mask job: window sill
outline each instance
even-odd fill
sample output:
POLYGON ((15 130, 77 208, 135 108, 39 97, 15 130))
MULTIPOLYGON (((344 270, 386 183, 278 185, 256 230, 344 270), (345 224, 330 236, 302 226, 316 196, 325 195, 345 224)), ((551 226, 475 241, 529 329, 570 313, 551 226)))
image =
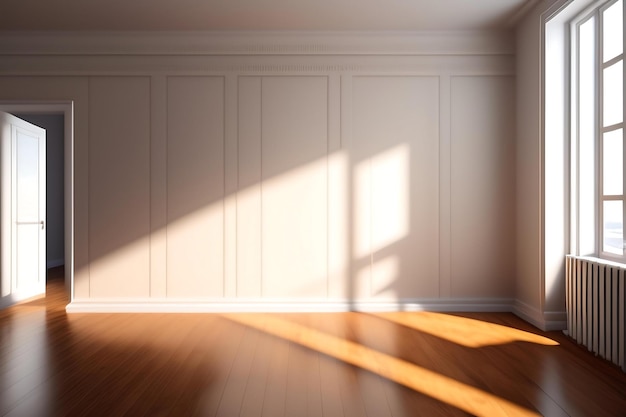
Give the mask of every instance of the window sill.
POLYGON ((626 264, 624 263, 619 262, 593 256, 584 256, 568 255, 566 256, 574 259, 578 259, 585 260, 597 263, 598 264, 615 267, 621 268, 626 270, 626 264))

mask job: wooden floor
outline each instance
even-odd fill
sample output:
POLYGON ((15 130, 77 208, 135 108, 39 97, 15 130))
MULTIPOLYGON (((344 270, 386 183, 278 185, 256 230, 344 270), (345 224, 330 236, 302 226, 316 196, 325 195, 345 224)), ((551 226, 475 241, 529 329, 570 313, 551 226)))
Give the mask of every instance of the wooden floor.
POLYGON ((290 416, 446 416, 467 415, 626 416, 626 375, 609 363, 596 358, 558 332, 541 332, 511 314, 361 313, 327 314, 67 314, 60 270, 49 281, 47 298, 0 311, 0 416, 290 416))

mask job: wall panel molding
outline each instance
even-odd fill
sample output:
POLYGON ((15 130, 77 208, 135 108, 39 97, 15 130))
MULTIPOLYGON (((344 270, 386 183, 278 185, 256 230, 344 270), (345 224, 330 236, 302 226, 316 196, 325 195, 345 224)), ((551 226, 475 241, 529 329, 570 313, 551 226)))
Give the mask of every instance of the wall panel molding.
POLYGON ((327 164, 328 148, 328 76, 277 76, 273 77, 261 77, 261 223, 262 297, 290 295, 297 296, 304 294, 322 296, 327 294, 328 264, 328 180, 327 164))
MULTIPOLYGON (((339 311, 356 310, 513 311, 512 293, 492 267, 485 277, 472 277, 449 268, 454 256, 452 238, 460 236, 451 219, 459 190, 452 187, 454 139, 468 136, 451 114, 457 77, 482 77, 487 80, 515 76, 515 59, 510 34, 486 33, 382 33, 377 34, 307 33, 194 33, 190 34, 118 33, 87 35, 0 34, 0 99, 21 97, 6 85, 54 86, 56 100, 76 96, 62 89, 65 82, 86 82, 84 96, 76 111, 76 245, 87 242, 78 254, 76 297, 67 311, 339 311), (144 181, 138 209, 124 215, 147 214, 147 228, 141 250, 148 249, 147 274, 129 286, 145 285, 146 294, 106 287, 107 280, 92 255, 86 260, 90 243, 101 241, 109 229, 95 223, 109 214, 94 204, 107 199, 93 184, 98 179, 116 195, 97 150, 104 145, 101 129, 107 90, 88 88, 88 79, 114 79, 112 90, 124 92, 123 80, 134 77, 148 80, 145 100, 129 110, 142 117, 148 114, 148 147, 132 157, 148 164, 128 174, 128 181, 144 181), (369 248, 359 248, 358 234, 371 234, 369 248)), ((488 137, 486 149, 456 154, 457 160, 471 166, 477 155, 484 155, 492 166, 499 157, 496 137, 488 137)), ((488 82, 464 97, 462 114, 480 98, 501 87, 488 82)), ((124 264, 112 260, 105 270, 113 277, 124 264)), ((472 248, 476 240, 468 233, 457 246, 472 248)), ((503 117, 483 113, 485 125, 503 117)), ((120 182, 122 195, 134 187, 120 182)), ((128 135, 118 134, 112 140, 123 143, 128 135)), ((111 219, 112 229, 125 223, 111 219)), ((23 100, 36 95, 31 87, 23 100)))
POLYGON ((225 179, 225 77, 177 77, 167 77, 167 296, 176 297, 198 295, 207 297, 224 295, 225 285, 224 281, 225 179))
POLYGON ((88 212, 89 244, 90 296, 101 297, 116 295, 125 296, 150 296, 150 178, 150 85, 151 79, 147 77, 90 77, 89 82, 89 186, 89 208, 88 212))
POLYGON ((514 193, 515 189, 514 138, 514 101, 515 95, 514 78, 506 76, 453 76, 450 85, 451 101, 450 108, 451 126, 450 147, 451 158, 450 169, 451 192, 450 205, 450 243, 450 291, 452 296, 506 296, 514 291, 515 257, 515 248, 512 244, 515 227, 514 193))
POLYGON ((150 249, 150 297, 166 296, 166 270, 167 266, 166 259, 167 239, 166 235, 167 213, 167 153, 166 120, 167 116, 166 77, 162 76, 153 76, 151 82, 151 132, 150 155, 151 184, 150 195, 151 203, 150 220, 151 226, 150 249))

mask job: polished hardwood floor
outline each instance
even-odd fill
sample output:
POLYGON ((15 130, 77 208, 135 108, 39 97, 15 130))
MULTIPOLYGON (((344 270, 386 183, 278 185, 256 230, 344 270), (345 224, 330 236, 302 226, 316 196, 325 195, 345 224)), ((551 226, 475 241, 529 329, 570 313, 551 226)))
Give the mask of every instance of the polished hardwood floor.
POLYGON ((51 270, 46 298, 22 304, 0 311, 0 415, 5 416, 326 416, 455 416, 459 415, 506 416, 626 416, 626 374, 573 343, 560 332, 542 332, 509 313, 439 314, 435 313, 243 314, 67 314, 61 269, 51 270))

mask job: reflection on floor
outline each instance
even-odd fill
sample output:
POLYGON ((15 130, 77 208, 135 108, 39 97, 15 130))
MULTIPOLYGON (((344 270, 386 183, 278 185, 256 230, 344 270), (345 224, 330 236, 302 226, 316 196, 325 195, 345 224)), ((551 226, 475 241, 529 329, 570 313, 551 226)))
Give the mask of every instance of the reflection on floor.
POLYGON ((49 271, 47 297, 0 311, 0 415, 15 416, 406 416, 469 415, 624 416, 626 408, 626 375, 605 361, 597 359, 558 332, 541 332, 509 313, 442 314, 438 313, 244 314, 65 314, 67 300, 63 286, 63 268, 49 271))

